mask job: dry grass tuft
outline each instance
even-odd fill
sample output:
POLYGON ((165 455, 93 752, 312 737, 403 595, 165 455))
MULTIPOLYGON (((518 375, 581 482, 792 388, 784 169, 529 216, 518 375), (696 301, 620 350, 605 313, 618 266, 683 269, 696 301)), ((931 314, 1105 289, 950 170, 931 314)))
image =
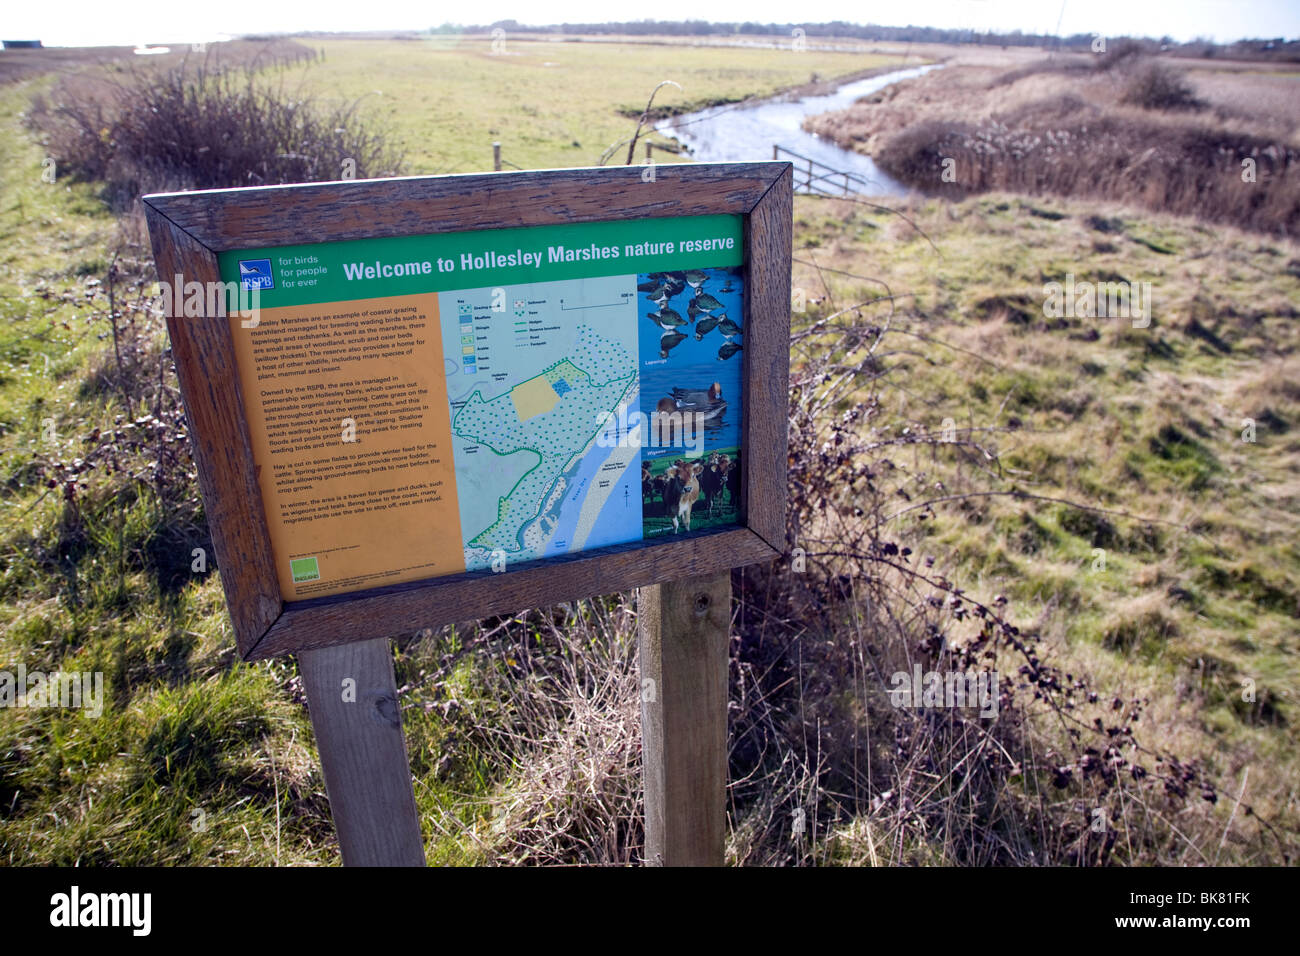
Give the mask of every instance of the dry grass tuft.
POLYGON ((1225 77, 1225 99, 1217 96, 1218 75, 1181 74, 1165 64, 1130 55, 1111 59, 1061 57, 1007 72, 960 64, 887 89, 845 110, 815 118, 807 127, 847 147, 870 152, 883 170, 906 184, 931 194, 957 197, 989 191, 1101 198, 1281 235, 1300 232, 1300 118, 1294 109, 1278 109, 1273 95, 1252 111, 1239 89, 1252 83, 1268 92, 1285 80, 1263 73, 1225 77))
MULTIPOLYGON (((386 141, 385 133, 368 126, 357 114, 357 103, 325 109, 276 85, 264 72, 275 61, 232 66, 217 57, 194 63, 183 61, 169 68, 134 65, 120 76, 107 72, 98 83, 79 82, 77 77, 57 85, 49 98, 37 96, 28 115, 29 123, 42 134, 59 167, 81 181, 102 181, 105 200, 117 211, 130 209, 140 195, 154 191, 270 185, 401 174, 401 154, 386 141)), ((281 54, 291 61, 315 58, 312 50, 300 47, 281 54)))

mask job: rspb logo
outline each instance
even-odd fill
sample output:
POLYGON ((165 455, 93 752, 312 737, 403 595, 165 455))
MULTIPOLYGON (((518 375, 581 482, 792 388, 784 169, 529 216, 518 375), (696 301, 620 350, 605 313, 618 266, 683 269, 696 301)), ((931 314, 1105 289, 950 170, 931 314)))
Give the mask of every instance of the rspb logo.
POLYGON ((274 287, 270 258, 253 260, 239 260, 239 266, 241 286, 246 289, 253 289, 268 290, 274 287))

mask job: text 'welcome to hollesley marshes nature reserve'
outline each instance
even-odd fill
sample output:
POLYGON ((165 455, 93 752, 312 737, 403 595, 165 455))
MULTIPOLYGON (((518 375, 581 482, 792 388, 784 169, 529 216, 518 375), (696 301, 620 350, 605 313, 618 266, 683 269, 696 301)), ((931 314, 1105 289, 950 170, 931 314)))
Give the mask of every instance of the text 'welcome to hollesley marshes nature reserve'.
MULTIPOLYGON (((628 244, 620 249, 618 245, 600 246, 593 243, 584 247, 556 245, 530 251, 520 248, 505 252, 492 249, 480 254, 464 252, 460 255, 459 269, 461 273, 528 266, 540 269, 544 263, 552 264, 599 260, 627 259, 674 254, 733 250, 738 248, 738 239, 728 237, 628 244)), ((347 281, 384 279, 409 275, 431 275, 433 271, 452 272, 457 268, 454 258, 433 261, 388 262, 377 260, 370 264, 359 262, 345 262, 341 265, 347 281)), ((317 258, 311 255, 304 264, 315 267, 317 258)), ((314 270, 304 270, 303 275, 324 274, 314 270)))

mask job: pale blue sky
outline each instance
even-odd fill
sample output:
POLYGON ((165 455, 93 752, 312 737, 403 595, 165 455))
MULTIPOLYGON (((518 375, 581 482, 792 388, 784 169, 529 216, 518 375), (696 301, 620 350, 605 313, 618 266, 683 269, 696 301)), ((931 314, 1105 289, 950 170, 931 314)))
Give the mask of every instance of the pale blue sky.
POLYGON ((48 45, 110 45, 214 40, 233 33, 268 32, 422 29, 448 21, 482 23, 512 18, 524 23, 577 22, 644 19, 707 19, 715 21, 816 22, 839 20, 897 25, 915 24, 950 28, 1054 34, 1059 20, 1061 34, 1084 33, 1172 36, 1179 41, 1207 35, 1221 41, 1244 37, 1300 37, 1300 0, 1064 0, 1023 0, 909 0, 905 4, 857 0, 810 0, 794 5, 763 0, 660 0, 650 4, 613 4, 605 0, 490 0, 469 5, 405 0, 367 0, 363 3, 269 3, 265 0, 225 0, 221 2, 179 4, 172 0, 108 3, 98 0, 66 0, 60 3, 13 2, 7 6, 2 27, 5 38, 40 38, 48 45))

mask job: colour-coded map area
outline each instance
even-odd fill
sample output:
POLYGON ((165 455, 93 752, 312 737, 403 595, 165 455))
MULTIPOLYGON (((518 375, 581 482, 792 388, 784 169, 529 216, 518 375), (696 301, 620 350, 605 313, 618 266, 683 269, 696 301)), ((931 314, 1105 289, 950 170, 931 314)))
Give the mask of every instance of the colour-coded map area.
MULTIPOLYGON (((627 363, 617 370, 622 375, 599 383, 589 373, 565 359, 488 402, 476 390, 453 421, 453 434, 479 442, 496 455, 530 454, 537 461, 499 502, 497 522, 472 537, 467 546, 511 553, 540 546, 546 530, 539 521, 564 494, 564 472, 595 439, 605 414, 613 414, 635 386, 636 369, 627 363), (533 541, 526 541, 525 528, 534 528, 533 541)), ((589 329, 583 329, 584 343, 592 346, 592 353, 614 351, 608 348, 601 349, 589 329)))
POLYGON ((445 293, 444 315, 470 314, 472 332, 462 336, 463 322, 443 334, 456 333, 458 344, 473 337, 474 361, 468 362, 461 344, 459 366, 448 380, 458 487, 474 487, 479 493, 461 496, 466 567, 470 570, 546 556, 641 537, 640 497, 636 493, 639 453, 636 447, 605 447, 597 441, 607 421, 638 402, 638 376, 632 283, 627 277, 537 284, 505 290, 509 308, 492 310, 502 290, 445 293))

